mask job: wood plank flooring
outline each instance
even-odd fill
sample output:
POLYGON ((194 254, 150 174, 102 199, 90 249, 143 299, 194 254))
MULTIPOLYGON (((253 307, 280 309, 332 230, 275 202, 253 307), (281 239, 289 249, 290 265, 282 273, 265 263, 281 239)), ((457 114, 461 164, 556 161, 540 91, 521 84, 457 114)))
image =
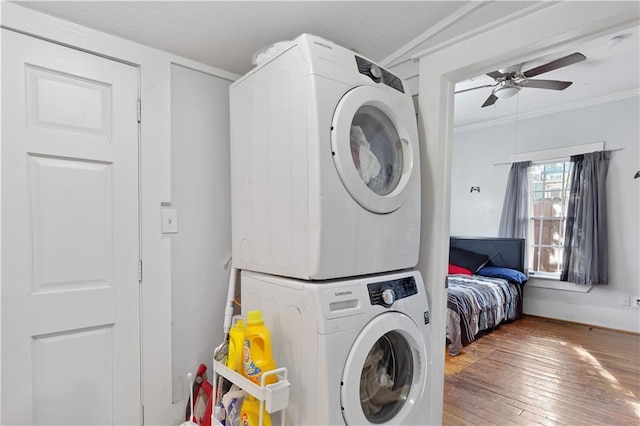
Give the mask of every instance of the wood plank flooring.
POLYGON ((640 336, 576 324, 563 323, 536 317, 526 316, 521 320, 502 325, 495 331, 464 347, 462 353, 454 358, 445 353, 445 376, 443 424, 449 425, 640 425, 640 336))

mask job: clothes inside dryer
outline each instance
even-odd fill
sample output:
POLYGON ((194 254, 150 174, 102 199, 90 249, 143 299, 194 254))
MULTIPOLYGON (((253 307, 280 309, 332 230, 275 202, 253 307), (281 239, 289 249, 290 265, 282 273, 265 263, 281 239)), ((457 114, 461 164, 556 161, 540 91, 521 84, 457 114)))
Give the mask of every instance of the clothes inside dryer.
POLYGON ((410 346, 405 338, 397 332, 392 331, 383 335, 372 347, 365 361, 360 380, 360 400, 363 411, 368 421, 375 424, 385 423, 392 419, 399 412, 406 400, 413 378, 413 358, 410 346))
POLYGON ((352 121, 350 138, 351 150, 354 163, 363 182, 374 192, 379 195, 386 195, 390 193, 398 186, 403 170, 403 156, 401 140, 392 121, 384 112, 377 108, 369 105, 364 105, 358 109, 352 121))
POLYGON ((379 175, 381 168, 380 162, 376 156, 371 150, 371 145, 367 140, 360 126, 351 126, 350 141, 352 156, 355 165, 359 175, 365 184, 369 185, 371 179, 379 175))

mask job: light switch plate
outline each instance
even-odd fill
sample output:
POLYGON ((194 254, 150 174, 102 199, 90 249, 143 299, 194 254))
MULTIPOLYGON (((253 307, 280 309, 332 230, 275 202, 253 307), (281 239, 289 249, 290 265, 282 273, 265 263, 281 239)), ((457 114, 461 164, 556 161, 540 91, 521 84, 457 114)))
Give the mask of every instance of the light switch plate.
POLYGON ((172 209, 164 208, 161 210, 162 222, 162 233, 178 233, 178 226, 177 209, 172 209))

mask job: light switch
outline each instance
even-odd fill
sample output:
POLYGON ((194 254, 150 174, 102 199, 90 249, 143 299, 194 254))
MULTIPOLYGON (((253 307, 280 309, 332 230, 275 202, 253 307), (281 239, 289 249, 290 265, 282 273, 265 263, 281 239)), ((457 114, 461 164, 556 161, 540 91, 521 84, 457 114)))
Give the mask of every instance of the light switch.
POLYGON ((162 233, 178 233, 178 226, 177 209, 169 209, 165 208, 161 210, 162 222, 162 233))

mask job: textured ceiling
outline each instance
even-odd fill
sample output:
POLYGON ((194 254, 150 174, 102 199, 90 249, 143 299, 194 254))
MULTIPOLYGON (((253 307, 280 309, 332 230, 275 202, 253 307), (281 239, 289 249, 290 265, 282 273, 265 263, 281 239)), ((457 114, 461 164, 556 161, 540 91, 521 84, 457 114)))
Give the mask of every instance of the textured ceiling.
POLYGON ((20 4, 82 25, 166 51, 240 75, 252 69, 251 58, 258 49, 273 43, 294 38, 301 33, 311 33, 355 50, 375 61, 380 61, 465 5, 464 1, 290 1, 128 1, 124 2, 104 1, 40 1, 20 2, 20 4))

